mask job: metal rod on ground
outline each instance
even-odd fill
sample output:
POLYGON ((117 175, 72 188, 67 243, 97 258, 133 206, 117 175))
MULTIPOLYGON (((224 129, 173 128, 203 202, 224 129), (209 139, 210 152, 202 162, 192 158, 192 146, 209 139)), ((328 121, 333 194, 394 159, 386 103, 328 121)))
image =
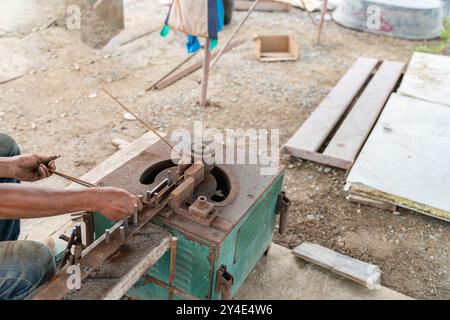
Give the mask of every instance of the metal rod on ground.
POLYGON ((327 4, 328 0, 322 0, 321 15, 319 24, 318 29, 317 35, 316 44, 320 44, 320 40, 324 22, 325 20, 325 15, 327 11, 327 4))
POLYGON ((114 101, 119 105, 126 111, 131 114, 149 131, 155 134, 173 150, 181 157, 181 153, 168 141, 149 125, 141 118, 136 114, 133 112, 123 104, 108 91, 104 88, 101 89, 114 101))
POLYGON ((149 91, 156 87, 158 84, 169 76, 183 65, 192 59, 198 52, 197 50, 196 52, 192 53, 181 62, 165 74, 151 85, 145 90, 148 91, 149 91))
POLYGON ((304 1, 305 0, 300 0, 301 4, 303 7, 303 8, 314 25, 317 26, 317 21, 315 19, 307 9, 306 5, 304 1))
POLYGON ((225 51, 226 49, 237 34, 252 12, 261 0, 255 0, 253 4, 248 11, 244 17, 235 29, 215 58, 212 62, 210 66, 211 70, 217 62, 225 51))
POLYGON ((209 78, 210 62, 210 39, 208 38, 207 37, 204 50, 203 69, 203 76, 201 85, 200 102, 200 106, 205 107, 207 106, 207 100, 208 82, 209 78))
POLYGON ((123 46, 134 41, 144 37, 153 33, 161 29, 161 27, 159 27, 154 29, 153 29, 149 31, 134 37, 125 41, 120 44, 120 46, 123 46))
POLYGON ((86 187, 98 187, 98 186, 89 182, 64 174, 57 171, 49 168, 49 171, 54 174, 66 179, 72 182, 82 185, 86 187))

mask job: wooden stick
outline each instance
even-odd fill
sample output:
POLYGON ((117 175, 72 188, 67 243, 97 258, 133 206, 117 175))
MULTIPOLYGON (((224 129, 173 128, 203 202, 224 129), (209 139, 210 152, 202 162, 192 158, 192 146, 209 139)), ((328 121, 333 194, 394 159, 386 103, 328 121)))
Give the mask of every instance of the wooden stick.
POLYGON ((260 2, 262 0, 255 0, 253 4, 248 11, 244 17, 235 29, 222 48, 211 63, 210 69, 212 69, 217 62, 225 51, 226 49, 237 34, 248 18, 255 8, 260 2))
POLYGON ((91 183, 65 174, 49 168, 48 170, 52 173, 66 179, 70 181, 81 185, 87 187, 98 187, 98 185, 94 184, 91 183))
MULTIPOLYGON (((171 85, 181 79, 201 68, 203 63, 202 61, 198 61, 193 64, 185 69, 160 82, 159 84, 155 86, 155 89, 160 90, 161 90, 171 85)), ((225 52, 226 52, 232 49, 245 42, 245 40, 238 40, 231 43, 227 48, 226 46, 225 52)), ((213 52, 215 53, 212 53, 211 58, 213 58, 217 56, 217 52, 213 52)))
POLYGON ((201 87, 200 102, 200 106, 205 107, 206 107, 207 103, 207 94, 209 77, 210 63, 210 39, 208 38, 207 37, 204 50, 203 69, 203 77, 201 87))
POLYGON ((198 52, 197 50, 196 52, 195 52, 191 54, 173 68, 156 81, 145 90, 148 91, 149 91, 156 87, 158 84, 169 76, 183 65, 192 59, 198 52))
POLYGON ((126 111, 131 114, 149 131, 155 134, 173 150, 181 157, 181 153, 167 140, 162 136, 154 129, 141 118, 122 103, 117 99, 108 91, 104 88, 101 89, 114 101, 119 105, 126 111))
POLYGON ((319 21, 318 31, 317 35, 316 44, 320 44, 320 40, 324 22, 325 18, 325 15, 327 11, 327 7, 328 0, 322 0, 321 14, 320 23, 319 21))

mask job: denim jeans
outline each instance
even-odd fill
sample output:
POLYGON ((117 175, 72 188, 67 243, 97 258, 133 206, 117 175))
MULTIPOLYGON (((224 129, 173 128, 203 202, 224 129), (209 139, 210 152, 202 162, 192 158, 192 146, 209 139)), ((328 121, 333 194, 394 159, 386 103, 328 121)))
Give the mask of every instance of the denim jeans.
MULTIPOLYGON (((52 255, 50 251, 45 245, 32 241, 17 241, 20 231, 20 220, 0 220, 0 300, 23 299, 27 297, 33 291, 52 277, 55 271, 55 263, 52 255)), ((12 138, 5 134, 0 133, 0 157, 9 157, 19 155, 20 151, 18 146, 12 138)), ((21 183, 14 179, 0 177, 0 183, 21 183)))

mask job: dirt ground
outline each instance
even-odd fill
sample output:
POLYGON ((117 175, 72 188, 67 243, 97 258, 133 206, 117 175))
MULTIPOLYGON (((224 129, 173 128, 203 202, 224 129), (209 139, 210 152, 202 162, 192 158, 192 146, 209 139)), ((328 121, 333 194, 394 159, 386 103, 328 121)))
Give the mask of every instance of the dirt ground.
MULTIPOLYGON (((157 32, 122 46, 121 42, 133 36, 160 26, 167 11, 166 7, 155 1, 129 0, 125 2, 126 29, 100 51, 81 43, 79 31, 58 26, 18 35, 7 34, 0 39, 0 76, 24 75, 19 79, 0 85, 0 131, 14 136, 25 152, 63 155, 57 164, 62 171, 79 177, 116 151, 111 142, 117 137, 130 141, 146 132, 138 122, 124 119, 121 110, 101 92, 101 86, 107 87, 158 129, 167 133, 180 126, 191 130, 192 120, 203 120, 206 126, 218 128, 278 128, 284 144, 359 56, 408 61, 416 43, 348 30, 330 22, 326 23, 321 46, 314 44, 315 30, 305 13, 296 9, 289 13, 254 13, 238 37, 248 41, 224 55, 211 75, 209 96, 213 106, 206 109, 197 106, 200 73, 196 73, 161 91, 144 92, 147 86, 184 58, 184 36, 171 33, 165 40, 157 32), (292 63, 261 63, 255 59, 253 36, 264 34, 291 34, 301 46, 300 60, 292 63)), ((343 192, 345 172, 285 157, 287 169, 285 189, 292 203, 287 232, 284 236, 275 235, 275 242, 291 248, 304 241, 314 242, 351 256, 381 266, 383 285, 415 298, 450 299, 449 243, 450 227, 448 223, 403 210, 398 215, 348 202, 343 192)), ((232 24, 223 31, 222 39, 226 38, 245 13, 236 12, 232 24)), ((67 183, 56 176, 41 184, 62 188, 67 183)))

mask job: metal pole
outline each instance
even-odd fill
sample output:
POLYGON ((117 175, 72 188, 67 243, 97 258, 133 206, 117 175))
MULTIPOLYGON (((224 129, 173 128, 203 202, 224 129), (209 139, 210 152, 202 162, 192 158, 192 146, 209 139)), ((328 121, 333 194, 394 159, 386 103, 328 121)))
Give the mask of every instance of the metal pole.
POLYGON ((204 50, 203 69, 203 79, 201 85, 200 102, 200 106, 206 107, 207 103, 207 98, 208 82, 209 78, 210 62, 210 39, 208 38, 207 37, 204 50))
POLYGON ((174 286, 175 274, 176 261, 177 249, 177 238, 172 236, 170 245, 171 247, 170 261, 169 280, 169 300, 173 300, 174 295, 173 284, 174 286))
POLYGON ((256 0, 250 8, 242 20, 235 29, 225 44, 212 62, 210 68, 213 68, 214 66, 220 58, 236 35, 241 28, 252 12, 261 0, 256 0))
POLYGON ((319 24, 318 29, 317 35, 316 44, 320 44, 320 40, 323 27, 325 19, 325 15, 327 12, 328 5, 327 7, 328 0, 322 0, 321 15, 319 24))

